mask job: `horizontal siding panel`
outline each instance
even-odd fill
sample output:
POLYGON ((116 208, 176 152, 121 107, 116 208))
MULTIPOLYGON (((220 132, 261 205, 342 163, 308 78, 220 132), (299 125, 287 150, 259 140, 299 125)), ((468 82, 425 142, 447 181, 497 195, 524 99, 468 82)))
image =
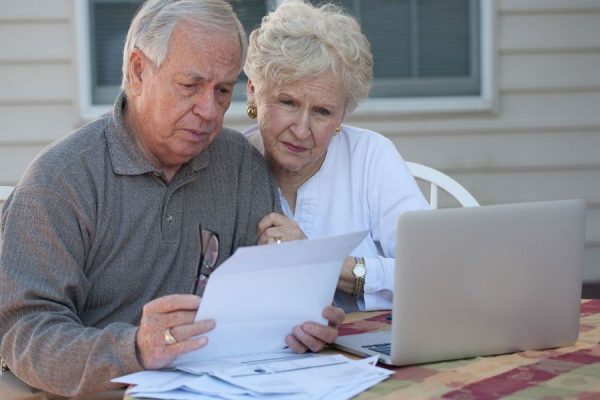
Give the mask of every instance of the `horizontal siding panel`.
POLYGON ((69 64, 0 64, 0 74, 2 81, 2 85, 0 85, 0 104, 5 103, 10 104, 16 102, 63 101, 70 101, 75 95, 75 91, 74 86, 77 80, 73 65, 69 64))
POLYGON ((520 202, 575 198, 581 198, 586 200, 589 204, 596 205, 600 204, 600 186, 596 183, 600 182, 600 170, 584 170, 535 171, 511 172, 459 172, 447 171, 450 175, 464 186, 476 197, 481 204, 488 204, 520 202))
POLYGON ((61 19, 71 18, 73 1, 74 0, 0 0, 0 20, 38 20, 61 19))
POLYGON ((552 132, 504 134, 500 133, 475 135, 449 135, 393 138, 395 143, 404 158, 442 169, 474 169, 483 170, 498 169, 521 170, 530 168, 539 169, 550 169, 592 167, 600 168, 600 126, 596 132, 552 132))
POLYGON ((600 89, 600 51, 595 53, 565 54, 505 54, 500 57, 500 75, 499 85, 502 91, 510 90, 547 89, 566 89, 595 87, 600 89))
POLYGON ((432 135, 479 134, 489 132, 521 132, 529 130, 538 131, 562 132, 566 130, 595 130, 600 130, 600 91, 596 92, 570 93, 503 93, 499 99, 499 114, 468 114, 402 115, 367 113, 350 115, 346 120, 347 124, 356 125, 377 131, 389 137, 395 137, 432 135))
POLYGON ((0 146, 9 144, 26 143, 48 143, 74 130, 77 126, 76 107, 70 104, 62 105, 24 105, 14 106, 0 105, 0 138, 0 146))
POLYGON ((73 56, 74 37, 71 26, 66 23, 32 23, 4 24, 0 23, 0 62, 11 61, 68 60, 73 56))
POLYGON ((586 283, 600 283, 600 246, 595 246, 591 247, 586 247, 584 251, 584 258, 583 281, 586 283))
POLYGON ((583 14, 547 15, 510 15, 501 17, 500 41, 500 50, 505 51, 520 51, 553 50, 591 48, 600 49, 600 13, 587 13, 583 14))
POLYGON ((24 145, 20 146, 0 146, 0 185, 15 185, 29 164, 34 158, 45 146, 43 145, 37 145, 29 146, 24 145))
POLYGON ((590 242, 594 242, 600 244, 600 206, 591 206, 593 207, 588 207, 586 223, 586 237, 590 242))
POLYGON ((548 13, 548 12, 555 13, 594 10, 600 11, 600 2, 597 0, 518 0, 500 0, 499 3, 498 8, 501 13, 521 13, 525 12, 548 13))

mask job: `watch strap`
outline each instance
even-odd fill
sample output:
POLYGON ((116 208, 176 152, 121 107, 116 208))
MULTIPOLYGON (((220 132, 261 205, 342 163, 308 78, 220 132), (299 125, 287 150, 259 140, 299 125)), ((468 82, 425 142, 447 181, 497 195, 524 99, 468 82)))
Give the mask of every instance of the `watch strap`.
POLYGON ((365 261, 363 257, 354 257, 355 261, 355 269, 357 266, 361 266, 364 268, 365 272, 361 277, 355 274, 353 268, 354 282, 353 292, 352 294, 355 298, 364 294, 364 286, 365 282, 366 271, 365 261))

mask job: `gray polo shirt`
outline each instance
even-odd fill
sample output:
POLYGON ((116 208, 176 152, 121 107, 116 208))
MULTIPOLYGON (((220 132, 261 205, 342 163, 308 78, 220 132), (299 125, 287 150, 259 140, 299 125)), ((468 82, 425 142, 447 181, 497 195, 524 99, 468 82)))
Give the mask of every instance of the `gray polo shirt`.
POLYGON ((257 223, 265 214, 279 209, 278 196, 263 158, 239 133, 225 129, 208 148, 181 168, 168 184, 156 169, 143 158, 123 125, 122 114, 124 99, 122 94, 116 101, 113 111, 77 131, 47 149, 33 161, 2 210, 2 244, 0 250, 0 355, 16 375, 29 384, 47 391, 69 396, 112 388, 109 379, 141 369, 135 350, 135 336, 143 305, 154 298, 173 293, 191 293, 200 254, 199 227, 216 232, 220 242, 218 264, 232 254, 237 247, 256 243, 257 223))

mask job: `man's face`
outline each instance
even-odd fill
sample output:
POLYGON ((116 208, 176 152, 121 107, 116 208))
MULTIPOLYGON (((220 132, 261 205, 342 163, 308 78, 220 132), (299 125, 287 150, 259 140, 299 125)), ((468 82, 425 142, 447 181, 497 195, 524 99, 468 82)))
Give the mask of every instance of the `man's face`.
POLYGON ((136 97, 134 108, 135 132, 136 138, 146 157, 156 166, 166 170, 175 170, 208 147, 220 132, 222 127, 223 117, 231 102, 233 89, 239 70, 241 53, 237 34, 220 31, 212 31, 180 22, 175 29, 170 40, 169 52, 163 63, 157 70, 141 51, 139 57, 142 67, 138 69, 140 78, 138 83, 133 82, 131 86, 132 95, 136 97))

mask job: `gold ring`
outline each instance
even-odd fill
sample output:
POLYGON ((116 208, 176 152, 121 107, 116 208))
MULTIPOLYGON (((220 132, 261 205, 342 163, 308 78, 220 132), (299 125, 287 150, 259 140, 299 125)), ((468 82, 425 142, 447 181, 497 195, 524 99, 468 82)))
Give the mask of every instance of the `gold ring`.
POLYGON ((275 239, 275 243, 277 244, 281 244, 282 240, 282 239, 278 237, 276 238, 275 239))
POLYGON ((172 335, 171 330, 170 328, 169 328, 165 330, 164 335, 164 340, 167 345, 170 345, 175 344, 178 342, 176 338, 172 335))

